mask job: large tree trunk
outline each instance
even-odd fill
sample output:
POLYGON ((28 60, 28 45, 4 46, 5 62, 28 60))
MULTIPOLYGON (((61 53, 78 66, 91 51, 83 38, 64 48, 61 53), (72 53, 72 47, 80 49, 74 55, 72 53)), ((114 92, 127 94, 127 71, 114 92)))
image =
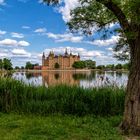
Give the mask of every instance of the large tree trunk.
POLYGON ((140 37, 139 35, 132 47, 131 54, 132 55, 131 62, 131 68, 129 76, 129 80, 128 81, 126 94, 125 103, 125 109, 124 114, 123 121, 121 125, 121 129, 126 133, 131 133, 135 135, 140 135, 140 37))

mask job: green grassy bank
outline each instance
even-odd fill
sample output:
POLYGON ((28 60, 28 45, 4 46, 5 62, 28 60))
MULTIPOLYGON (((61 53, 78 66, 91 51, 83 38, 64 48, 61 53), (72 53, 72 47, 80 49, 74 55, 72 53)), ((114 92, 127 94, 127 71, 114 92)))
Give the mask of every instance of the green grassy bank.
POLYGON ((80 87, 72 86, 61 85, 53 87, 46 88, 41 86, 40 87, 36 87, 31 85, 27 85, 22 82, 18 81, 8 78, 0 78, 0 112, 13 112, 24 113, 31 114, 29 113, 45 115, 59 113, 61 114, 74 115, 80 116, 85 115, 98 115, 102 116, 111 115, 119 115, 123 113, 124 107, 124 100, 125 96, 124 89, 115 88, 109 87, 86 89, 80 87))
POLYGON ((107 117, 95 117, 91 116, 77 117, 73 116, 51 115, 45 117, 41 116, 23 115, 11 114, 5 114, 1 113, 0 116, 0 139, 3 140, 127 140, 119 133, 118 128, 117 128, 121 120, 121 116, 107 117))

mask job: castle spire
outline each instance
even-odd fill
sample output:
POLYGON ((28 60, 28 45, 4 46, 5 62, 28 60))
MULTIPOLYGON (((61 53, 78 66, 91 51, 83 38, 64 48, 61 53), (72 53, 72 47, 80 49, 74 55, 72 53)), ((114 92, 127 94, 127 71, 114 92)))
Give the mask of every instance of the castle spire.
POLYGON ((43 52, 42 58, 45 58, 45 53, 43 52))
POLYGON ((70 49, 70 55, 72 55, 72 51, 70 49))
POLYGON ((68 54, 67 47, 65 51, 65 56, 69 55, 68 54))
POLYGON ((78 52, 78 56, 80 59, 80 54, 78 52))

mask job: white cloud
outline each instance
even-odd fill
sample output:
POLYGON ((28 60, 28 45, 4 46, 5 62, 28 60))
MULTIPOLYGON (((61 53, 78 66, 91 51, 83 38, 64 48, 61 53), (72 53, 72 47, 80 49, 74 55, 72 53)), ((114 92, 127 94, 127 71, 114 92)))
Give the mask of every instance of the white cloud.
POLYGON ((0 30, 0 35, 3 35, 7 33, 8 32, 0 30))
POLYGON ((62 15, 64 21, 67 22, 71 20, 71 15, 70 14, 71 10, 72 10, 79 6, 80 5, 78 1, 79 0, 64 0, 64 6, 61 6, 59 9, 59 11, 62 15))
POLYGON ((30 29, 30 27, 28 26, 22 26, 23 29, 30 29))
POLYGON ((82 36, 75 36, 71 33, 59 34, 47 33, 48 38, 51 38, 56 40, 56 42, 63 42, 68 41, 78 43, 76 42, 80 42, 84 39, 83 38, 82 36))
POLYGON ((19 41, 18 44, 18 46, 24 46, 25 47, 30 45, 30 43, 26 41, 22 40, 24 41, 19 41))
POLYGON ((0 52, 0 58, 3 58, 8 56, 8 54, 6 53, 0 52))
POLYGON ((9 39, 5 39, 0 41, 0 46, 17 46, 18 42, 15 40, 9 39))
POLYGON ((13 55, 19 56, 22 57, 20 56, 29 57, 31 56, 31 54, 23 49, 14 49, 11 51, 13 55))
POLYGON ((11 35, 12 37, 17 38, 24 38, 24 35, 20 33, 12 32, 11 35))
POLYGON ((45 33, 47 31, 46 28, 39 28, 34 31, 36 33, 45 33))
POLYGON ((5 4, 5 0, 0 0, 0 5, 4 5, 5 4))
POLYGON ((109 47, 110 48, 106 48, 106 50, 111 51, 113 51, 113 48, 109 47))
POLYGON ((104 40, 94 40, 93 42, 87 41, 87 43, 98 46, 107 46, 114 45, 119 41, 120 37, 119 36, 115 36, 113 35, 110 39, 104 40))
POLYGON ((18 41, 11 39, 5 39, 0 41, 0 46, 21 46, 22 47, 31 45, 28 43, 30 42, 22 41, 18 41))

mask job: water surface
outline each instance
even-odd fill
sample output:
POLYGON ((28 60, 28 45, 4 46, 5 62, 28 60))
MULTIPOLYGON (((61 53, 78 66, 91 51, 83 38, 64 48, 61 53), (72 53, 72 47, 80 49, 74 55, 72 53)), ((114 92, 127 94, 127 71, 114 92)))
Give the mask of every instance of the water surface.
POLYGON ((21 80, 26 83, 29 84, 38 85, 42 85, 47 87, 56 85, 60 84, 75 85, 82 87, 88 88, 91 87, 98 87, 110 85, 117 86, 126 86, 128 78, 128 72, 118 72, 108 71, 104 72, 96 71, 88 71, 82 72, 84 71, 79 72, 71 71, 48 71, 46 72, 15 72, 12 77, 16 79, 21 80))

